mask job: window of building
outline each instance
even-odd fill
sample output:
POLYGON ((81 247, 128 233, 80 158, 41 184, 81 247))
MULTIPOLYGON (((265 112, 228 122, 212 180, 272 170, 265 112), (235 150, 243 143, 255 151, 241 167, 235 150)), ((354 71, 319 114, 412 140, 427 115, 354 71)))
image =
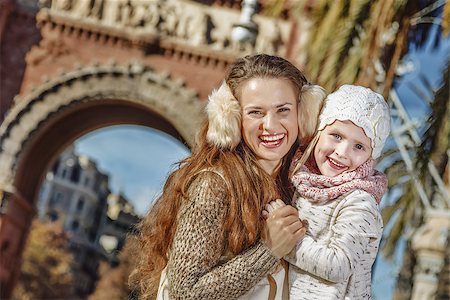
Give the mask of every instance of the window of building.
POLYGON ((57 192, 53 193, 49 204, 51 205, 55 205, 62 202, 62 201, 64 197, 64 195, 60 192, 57 192))
POLYGON ((83 197, 81 197, 78 199, 77 206, 77 210, 78 212, 82 211, 82 210, 84 206, 85 201, 83 197))
POLYGON ((56 160, 52 167, 52 170, 53 174, 56 174, 59 166, 60 164, 60 160, 58 160, 60 159, 56 160))
POLYGON ((52 211, 52 213, 51 211, 48 215, 49 220, 53 222, 58 220, 59 217, 57 212, 52 211))
POLYGON ((71 230, 76 231, 78 230, 79 226, 79 222, 76 220, 72 222, 71 226, 71 230))
POLYGON ((79 164, 75 164, 72 169, 71 175, 70 177, 70 181, 75 182, 73 183, 78 183, 80 179, 81 170, 81 166, 80 168, 79 164))
POLYGON ((85 177, 84 182, 84 186, 89 187, 90 182, 90 178, 89 177, 85 177))

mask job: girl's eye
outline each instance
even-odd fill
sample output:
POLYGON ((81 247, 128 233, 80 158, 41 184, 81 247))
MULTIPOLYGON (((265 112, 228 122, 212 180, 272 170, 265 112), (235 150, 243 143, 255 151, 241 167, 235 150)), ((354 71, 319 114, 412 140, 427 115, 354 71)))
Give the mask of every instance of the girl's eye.
POLYGON ((333 137, 338 140, 341 140, 343 138, 338 134, 332 134, 333 137))
POLYGON ((357 150, 364 150, 365 149, 363 145, 359 144, 356 144, 355 147, 357 150))

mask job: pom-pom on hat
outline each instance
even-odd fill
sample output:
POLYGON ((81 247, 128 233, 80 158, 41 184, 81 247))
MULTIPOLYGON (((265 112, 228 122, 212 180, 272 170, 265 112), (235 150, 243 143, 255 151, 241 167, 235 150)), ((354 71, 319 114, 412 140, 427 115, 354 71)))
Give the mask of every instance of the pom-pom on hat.
POLYGON ((366 87, 351 85, 343 85, 336 91, 327 96, 324 107, 320 116, 318 130, 323 130, 326 126, 331 124, 337 120, 344 121, 350 121, 364 130, 365 134, 371 139, 372 153, 372 158, 375 159, 380 156, 386 140, 390 132, 390 117, 389 106, 381 95, 366 87))

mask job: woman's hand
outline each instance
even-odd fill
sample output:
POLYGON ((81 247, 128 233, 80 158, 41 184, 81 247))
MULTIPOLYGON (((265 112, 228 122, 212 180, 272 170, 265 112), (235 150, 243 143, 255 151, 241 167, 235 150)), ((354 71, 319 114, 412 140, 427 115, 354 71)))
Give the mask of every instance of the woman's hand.
POLYGON ((268 204, 265 211, 263 211, 263 215, 266 219, 266 227, 263 235, 263 239, 276 257, 281 258, 289 253, 300 239, 305 235, 306 229, 303 225, 298 216, 297 210, 293 207, 285 204, 279 199, 268 204))

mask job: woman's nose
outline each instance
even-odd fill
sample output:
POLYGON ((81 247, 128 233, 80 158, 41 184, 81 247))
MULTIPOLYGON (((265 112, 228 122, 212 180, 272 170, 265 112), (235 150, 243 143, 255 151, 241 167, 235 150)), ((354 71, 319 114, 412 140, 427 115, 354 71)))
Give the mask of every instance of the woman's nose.
POLYGON ((262 126, 264 127, 261 129, 272 132, 274 129, 275 131, 278 122, 277 118, 273 114, 269 113, 264 116, 262 126))

